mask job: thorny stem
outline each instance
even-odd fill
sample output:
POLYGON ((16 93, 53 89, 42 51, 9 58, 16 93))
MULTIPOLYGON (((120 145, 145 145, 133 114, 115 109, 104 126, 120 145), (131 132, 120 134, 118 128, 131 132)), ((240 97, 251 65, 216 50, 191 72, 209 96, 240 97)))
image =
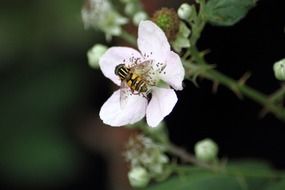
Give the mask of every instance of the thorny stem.
MULTIPOLYGON (((245 84, 239 82, 223 74, 216 70, 212 69, 207 69, 209 70, 204 70, 204 72, 199 73, 200 76, 221 84, 227 87, 232 90, 238 94, 244 95, 256 102, 264 106, 265 109, 271 112, 278 118, 283 121, 285 121, 285 110, 282 106, 278 105, 276 105, 274 101, 273 101, 266 95, 250 87, 245 84)), ((201 55, 196 48, 192 46, 190 50, 193 60, 194 58, 197 63, 198 64, 193 64, 186 61, 185 67, 187 67, 188 71, 190 71, 194 71, 206 65, 209 65, 201 55)), ((274 99, 277 99, 281 97, 279 96, 284 96, 285 89, 283 87, 283 90, 277 91, 279 92, 275 94, 274 99)), ((190 77, 190 76, 189 72, 188 72, 188 76, 185 77, 190 77)))
POLYGON ((272 94, 271 94, 269 98, 271 102, 272 100, 273 104, 275 102, 282 101, 284 99, 285 95, 285 85, 282 86, 282 87, 272 94))
MULTIPOLYGON (((200 73, 199 72, 199 76, 203 77, 223 85, 227 87, 232 90, 239 95, 243 95, 262 105, 266 111, 269 111, 275 115, 279 120, 285 121, 285 109, 280 105, 276 105, 276 100, 282 99, 285 95, 285 86, 272 95, 268 96, 246 85, 227 76, 216 70, 212 69, 207 69, 200 73)), ((197 70, 202 67, 210 66, 201 54, 193 44, 187 52, 191 53, 192 58, 198 63, 196 64, 191 63, 184 59, 184 65, 188 71, 186 77, 190 78, 190 72, 197 70)), ((136 40, 134 36, 123 30, 121 37, 125 40, 131 44, 135 46, 136 44, 136 40)), ((201 24, 200 30, 204 27, 204 24, 201 24)))
POLYGON ((205 169, 213 171, 219 171, 223 169, 224 168, 219 165, 215 165, 206 163, 207 162, 202 162, 196 159, 194 155, 179 147, 173 144, 168 144, 167 149, 169 152, 170 153, 180 158, 183 162, 190 163, 205 169))
MULTIPOLYGON (((216 70, 211 67, 205 60, 203 55, 198 51, 196 47, 196 43, 200 37, 202 31, 206 23, 205 19, 203 19, 203 11, 200 11, 199 19, 196 20, 195 27, 192 27, 192 34, 189 40, 190 40, 192 46, 189 48, 182 58, 184 65, 186 69, 186 78, 191 79, 192 71, 202 70, 204 71, 199 73, 199 76, 209 79, 216 83, 222 84, 232 90, 239 95, 243 95, 260 104, 264 106, 265 110, 271 112, 278 118, 283 121, 285 121, 285 110, 282 106, 277 104, 282 101, 285 96, 285 85, 279 90, 272 94, 273 95, 268 96, 248 86, 242 82, 235 80, 216 70), (188 60, 186 60, 189 55, 191 55, 191 59, 195 60, 196 65, 192 63, 188 60), (208 69, 202 69, 204 68, 210 68, 208 69)), ((217 163, 211 164, 197 160, 194 155, 181 148, 169 142, 165 144, 169 153, 180 158, 182 162, 190 163, 199 167, 215 172, 222 172, 231 175, 239 177, 241 176, 235 172, 229 171, 227 169, 223 163, 217 163)), ((136 47, 136 40, 134 36, 126 31, 122 31, 122 33, 120 37, 132 45, 136 47)), ((256 176, 259 177, 271 177, 273 176, 268 176, 256 176)), ((274 177, 279 176, 277 172, 274 177)), ((250 177, 256 177, 255 175, 250 177)))
MULTIPOLYGON (((283 121, 285 121, 285 109, 278 102, 282 101, 285 95, 285 86, 270 96, 268 96, 244 84, 244 81, 237 81, 216 70, 211 68, 209 64, 205 61, 204 56, 198 51, 196 47, 196 43, 200 37, 202 31, 206 23, 206 19, 204 19, 203 10, 203 6, 200 8, 199 15, 196 21, 197 22, 192 24, 192 36, 190 37, 190 41, 192 45, 187 51, 182 59, 184 60, 184 66, 188 68, 188 76, 185 77, 190 78, 191 73, 194 69, 199 70, 199 67, 205 68, 209 68, 211 69, 203 69, 205 70, 198 75, 211 80, 217 84, 221 84, 227 87, 235 92, 239 96, 243 95, 264 106, 263 112, 270 111, 272 113, 278 118, 283 121), (190 54, 193 60, 195 60, 197 64, 187 63, 186 57, 190 54)), ((203 5, 205 4, 203 3, 200 4, 203 5)))
MULTIPOLYGON (((218 71, 213 69, 206 61, 201 53, 197 49, 194 45, 185 53, 191 56, 196 62, 197 64, 189 63, 191 62, 185 59, 189 56, 182 57, 186 71, 186 77, 190 78, 190 74, 192 74, 188 72, 196 71, 202 68, 203 71, 199 75, 212 81, 217 82, 227 87, 235 92, 239 94, 244 95, 258 103, 264 106, 266 110, 270 111, 283 121, 285 121, 285 109, 281 106, 276 105, 276 102, 283 99, 285 95, 285 85, 279 90, 272 94, 273 95, 268 96, 250 87, 245 84, 235 80, 223 74, 218 71), (210 68, 208 69, 203 69, 204 68, 210 68)), ((182 148, 168 142, 166 146, 169 153, 180 158, 183 162, 192 164, 205 169, 215 172, 221 172, 226 174, 235 176, 240 177, 240 174, 232 171, 228 170, 223 163, 210 164, 197 160, 194 155, 188 152, 182 148)), ((123 30, 121 37, 129 43, 134 46, 136 46, 136 40, 134 36, 123 30)), ((276 172, 275 172, 273 176, 266 176, 268 175, 260 176, 261 175, 254 176, 250 173, 250 177, 268 177, 272 178, 285 176, 276 172)), ((200 30, 205 26, 202 24, 200 30)), ((197 35, 195 41, 200 37, 197 35)))
MULTIPOLYGON (((170 153, 175 156, 176 156, 182 160, 183 162, 192 164, 201 168, 214 172, 222 173, 226 175, 238 177, 244 177, 242 176, 248 177, 273 178, 271 179, 278 178, 283 178, 285 177, 284 173, 273 169, 271 173, 257 173, 259 172, 253 173, 254 172, 244 173, 246 172, 240 173, 240 171, 239 170, 233 169, 226 167, 226 163, 222 162, 213 163, 209 164, 208 163, 197 160, 194 155, 179 147, 173 144, 169 144, 167 147, 169 152, 170 153)), ((181 167, 177 169, 182 169, 187 172, 187 171, 192 170, 193 170, 192 166, 190 169, 184 166, 181 167)))
POLYGON ((218 171, 222 171, 224 168, 224 164, 210 163, 203 162, 196 159, 195 155, 192 154, 188 152, 182 148, 176 145, 171 143, 167 137, 167 140, 166 140, 159 138, 157 138, 164 134, 168 135, 167 134, 167 130, 166 132, 165 128, 161 130, 160 131, 159 135, 156 135, 158 134, 151 132, 153 131, 148 129, 150 128, 143 122, 140 122, 134 125, 138 128, 145 134, 149 136, 158 143, 165 147, 167 152, 180 159, 181 159, 182 162, 195 165, 208 170, 216 172, 218 171))

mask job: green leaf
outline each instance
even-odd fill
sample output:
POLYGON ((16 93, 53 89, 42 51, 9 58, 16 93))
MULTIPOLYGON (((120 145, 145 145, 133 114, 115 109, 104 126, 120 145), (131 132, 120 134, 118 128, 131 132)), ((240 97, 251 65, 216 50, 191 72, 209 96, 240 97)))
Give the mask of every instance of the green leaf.
POLYGON ((257 0, 209 0, 206 5, 204 10, 205 12, 206 17, 209 22, 214 25, 225 26, 229 26, 233 25, 245 17, 248 11, 255 6, 257 0))
POLYGON ((56 62, 54 65, 50 64, 48 68, 41 66, 38 67, 34 66, 33 69, 19 69, 7 76, 6 80, 1 81, 0 108, 1 115, 0 118, 0 161, 1 171, 4 181, 12 181, 16 184, 31 184, 35 183, 40 184, 53 184, 62 183, 62 181, 71 179, 78 171, 78 167, 80 163, 80 155, 78 151, 66 134, 65 124, 63 120, 64 114, 68 114, 71 107, 78 98, 82 92, 82 73, 78 64, 70 62, 66 63, 56 62))
POLYGON ((267 184, 271 182, 272 180, 273 179, 277 177, 276 172, 274 172, 268 163, 258 160, 243 160, 241 161, 234 161, 230 162, 227 166, 227 172, 229 175, 233 175, 237 177, 239 179, 244 182, 247 188, 248 189, 252 190, 256 189, 260 190, 267 186, 267 184))
POLYGON ((274 183, 267 187, 265 190, 284 190, 285 188, 285 179, 284 179, 280 181, 279 181, 276 183, 274 183))
POLYGON ((207 171, 194 169, 195 173, 189 173, 186 175, 175 177, 172 178, 162 183, 156 184, 146 189, 149 190, 174 190, 172 189, 179 190, 209 190, 207 189, 216 190, 239 190, 243 189, 242 186, 238 180, 234 177, 221 174, 214 173, 207 171))
POLYGON ((264 177, 268 178, 272 178, 277 177, 276 175, 268 163, 258 160, 244 160, 240 161, 234 161, 230 162, 227 166, 227 169, 228 173, 235 175, 241 175, 247 177, 259 177, 264 178, 264 177))
POLYGON ((207 189, 216 190, 265 190, 279 190, 284 189, 285 182, 279 182, 278 179, 282 179, 283 173, 275 171, 265 162, 257 160, 244 160, 240 161, 236 161, 228 163, 225 171, 217 172, 213 172, 197 167, 187 166, 181 167, 176 171, 181 175, 170 178, 166 181, 152 185, 146 190, 173 190, 171 189, 180 190, 209 190, 207 189), (267 189, 267 187, 271 187, 267 189))

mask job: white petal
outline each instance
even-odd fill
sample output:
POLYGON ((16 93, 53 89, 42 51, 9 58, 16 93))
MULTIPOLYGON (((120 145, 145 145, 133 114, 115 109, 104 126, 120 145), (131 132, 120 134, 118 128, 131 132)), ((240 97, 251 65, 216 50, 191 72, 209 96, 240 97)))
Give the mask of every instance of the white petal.
POLYGON ((100 59, 99 62, 100 67, 104 75, 108 78, 112 80, 115 84, 120 85, 120 81, 119 77, 115 75, 114 71, 116 66, 123 63, 127 63, 131 61, 129 59, 133 57, 136 58, 141 58, 141 54, 136 50, 132 48, 124 47, 112 47, 107 50, 100 59))
POLYGON ((143 55, 149 56, 159 62, 164 62, 166 58, 166 56, 169 52, 170 50, 170 46, 164 33, 156 24, 151 21, 141 21, 139 25, 138 32, 138 47, 142 54, 143 55))
POLYGON ((160 78, 166 82, 175 89, 178 90, 182 90, 183 88, 182 83, 185 75, 185 71, 180 58, 175 52, 171 51, 168 55, 167 57, 166 66, 162 73, 161 71, 160 78))
POLYGON ((154 127, 156 127, 164 118, 166 116, 171 112, 175 105, 177 101, 177 97, 174 90, 172 89, 154 87, 152 93, 152 97, 147 108, 146 115, 147 122, 149 126, 154 127))
POLYGON ((147 99, 141 96, 137 95, 132 95, 128 96, 128 100, 126 105, 122 108, 120 102, 120 90, 116 90, 112 95, 103 105, 101 108, 99 115, 105 124, 107 124, 111 126, 121 126, 129 124, 132 124, 142 119, 145 115, 147 103, 147 99))

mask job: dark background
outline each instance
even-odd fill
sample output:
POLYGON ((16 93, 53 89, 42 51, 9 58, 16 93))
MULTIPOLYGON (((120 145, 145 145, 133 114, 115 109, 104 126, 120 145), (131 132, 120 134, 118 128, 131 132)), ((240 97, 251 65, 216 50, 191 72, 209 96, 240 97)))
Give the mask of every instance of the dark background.
MULTIPOLYGON (((173 117, 168 118, 170 125, 170 134, 177 143, 188 146, 200 139, 206 137, 210 137, 217 141, 220 147, 222 153, 230 158, 245 157, 254 157, 268 160, 278 167, 285 168, 285 156, 282 150, 285 142, 283 135, 285 131, 284 124, 270 114, 261 119, 258 116, 262 108, 261 106, 246 98, 241 102, 230 89, 220 86, 217 94, 211 94, 213 84, 205 80, 199 82, 199 89, 195 88, 191 82, 186 82, 187 86, 185 90, 179 94, 183 100, 178 102, 176 109, 179 113, 173 117), (185 119, 185 113, 189 116, 185 119), (185 108, 187 112, 183 112, 185 108)), ((216 65, 218 70, 236 79, 241 78, 245 72, 249 71, 252 75, 247 82, 247 84, 265 93, 269 94, 279 88, 281 83, 274 78, 272 67, 273 63, 284 57, 285 41, 285 34, 284 30, 285 24, 283 8, 284 2, 275 0, 271 1, 261 0, 258 4, 247 16, 247 17, 233 27, 216 27, 207 25, 198 44, 201 50, 210 49, 210 53, 206 57, 209 62, 216 65)))
MULTIPOLYGON (((102 124, 98 117, 99 108, 111 94, 114 87, 110 81, 102 76, 101 71, 88 68, 86 51, 97 42, 105 43, 103 34, 92 30, 84 30, 81 21, 80 10, 84 1, 54 0, 2 0, 0 9, 0 180, 2 189, 43 188, 54 188, 63 189, 88 187, 94 189, 128 189, 126 178, 126 168, 122 159, 121 151, 130 131, 123 128, 111 128, 102 124)), ((224 87, 220 86, 216 94, 212 93, 212 82, 198 79, 199 89, 190 82, 185 80, 185 90, 177 92, 179 100, 173 112, 165 119, 173 142, 191 151, 196 141, 209 137, 213 139, 219 144, 221 157, 232 159, 251 158, 266 160, 279 169, 285 169, 285 156, 283 152, 285 125, 270 114, 261 119, 257 116, 263 107, 248 99, 240 100, 233 92, 224 87)), ((284 4, 283 0, 260 0, 257 6, 240 22, 231 28, 215 27, 207 25, 198 44, 200 50, 211 49, 206 58, 211 64, 215 64, 218 70, 236 79, 240 78, 248 70, 252 75, 247 84, 265 93, 270 94, 279 88, 281 83, 274 78, 272 67, 273 63, 285 57, 285 25, 284 4)), ((157 8, 164 6, 177 8, 179 1, 142 1, 150 14, 157 8)), ((112 43, 122 44, 116 37, 112 43)))

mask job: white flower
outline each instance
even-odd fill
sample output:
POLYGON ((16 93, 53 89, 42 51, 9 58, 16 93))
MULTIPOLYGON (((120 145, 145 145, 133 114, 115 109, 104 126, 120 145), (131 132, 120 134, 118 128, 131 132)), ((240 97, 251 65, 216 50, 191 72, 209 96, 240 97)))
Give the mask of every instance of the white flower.
POLYGON ((100 67, 104 75, 113 81, 116 85, 121 85, 121 80, 114 72, 117 65, 124 64, 128 67, 138 64, 144 64, 150 61, 152 69, 148 71, 147 75, 151 77, 152 85, 148 85, 152 96, 149 102, 144 93, 135 93, 131 92, 126 94, 126 104, 122 107, 121 100, 122 88, 114 92, 112 96, 105 102, 100 111, 100 117, 104 123, 113 126, 121 126, 134 123, 142 119, 146 114, 146 119, 149 126, 154 127, 158 125, 163 119, 166 116, 171 112, 177 101, 177 97, 175 91, 169 87, 171 87, 177 90, 183 90, 182 83, 185 73, 180 58, 177 54, 170 50, 170 46, 164 33, 157 25, 150 21, 143 21, 139 24, 137 44, 140 52, 134 49, 126 47, 115 47, 109 48, 101 58, 99 62, 100 67), (160 80, 164 81, 167 85, 163 88, 156 86, 160 80))
POLYGON ((115 10, 114 9, 111 3, 107 0, 87 0, 86 3, 81 12, 82 18, 85 28, 93 27, 93 28, 102 30, 105 34, 106 35, 106 39, 109 40, 114 36, 119 36, 121 33, 121 25, 127 24, 128 20, 128 19, 122 16, 115 10))

